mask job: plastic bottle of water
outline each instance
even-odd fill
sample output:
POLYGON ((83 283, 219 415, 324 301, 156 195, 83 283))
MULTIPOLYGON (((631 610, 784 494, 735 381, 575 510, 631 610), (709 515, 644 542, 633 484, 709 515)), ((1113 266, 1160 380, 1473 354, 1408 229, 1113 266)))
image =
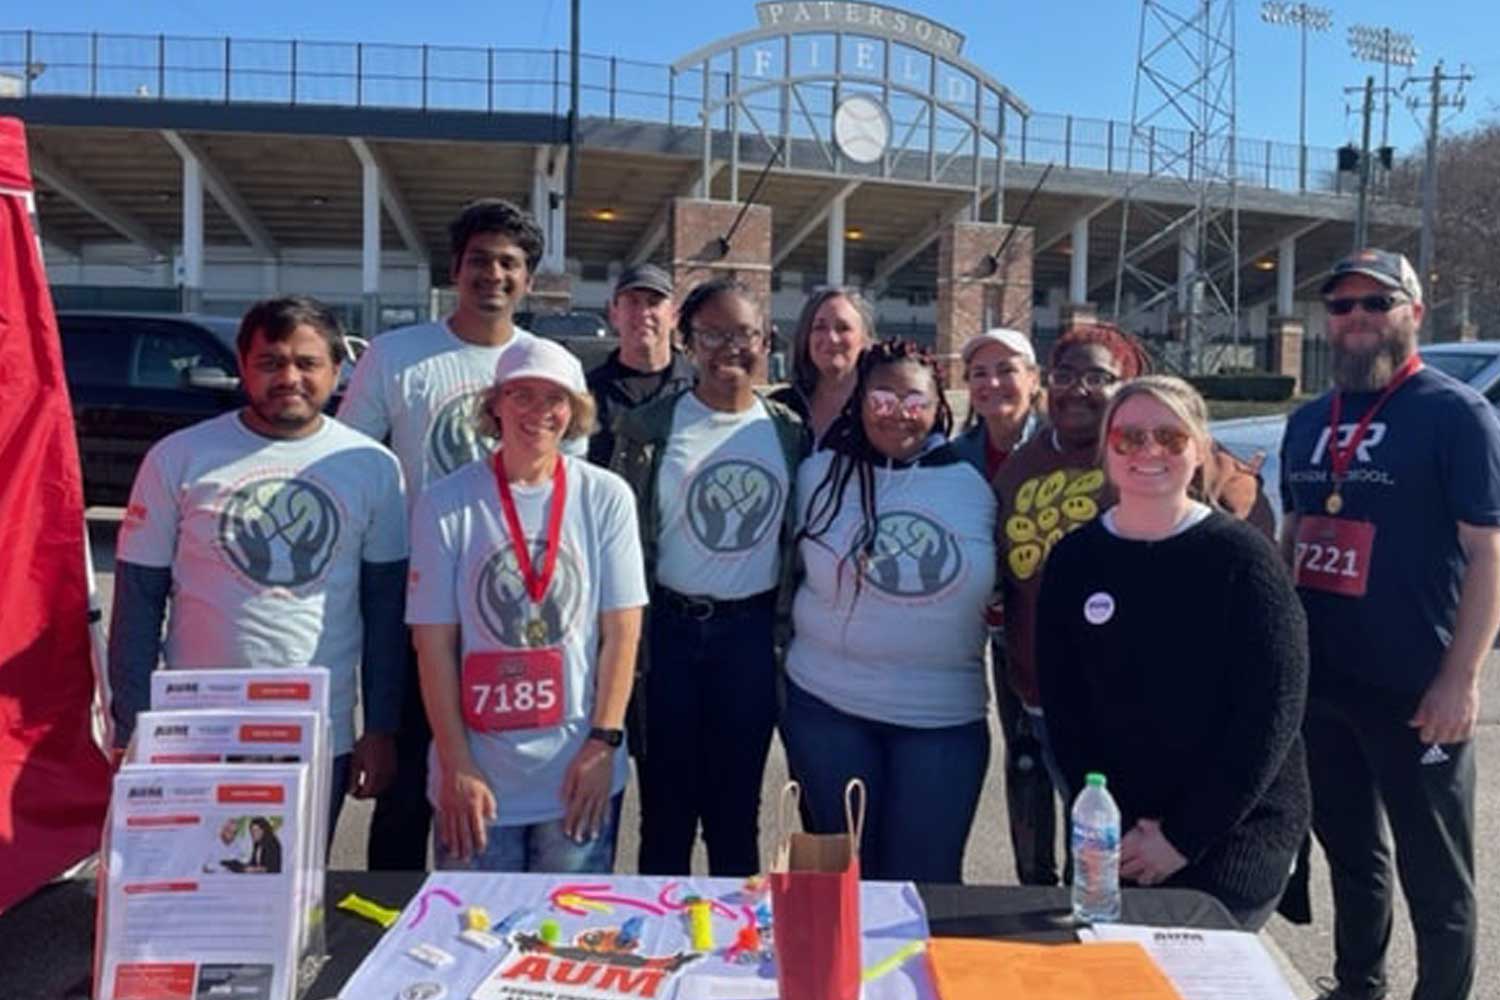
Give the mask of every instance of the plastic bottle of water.
POLYGON ((1119 884, 1120 828, 1121 819, 1119 809, 1107 790, 1105 775, 1091 772, 1086 777, 1086 787, 1077 797, 1073 806, 1071 839, 1073 860, 1072 907, 1076 920, 1089 923, 1118 921, 1122 909, 1119 884))

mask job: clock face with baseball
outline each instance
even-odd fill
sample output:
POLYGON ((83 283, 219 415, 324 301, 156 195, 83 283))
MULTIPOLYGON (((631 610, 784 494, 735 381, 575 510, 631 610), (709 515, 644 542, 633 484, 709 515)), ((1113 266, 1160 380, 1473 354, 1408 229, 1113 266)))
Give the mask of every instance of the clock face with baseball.
POLYGON ((886 151, 891 135, 890 119, 886 111, 878 101, 866 95, 853 95, 842 101, 836 109, 833 122, 833 135, 835 143, 842 154, 855 163, 866 164, 877 162, 886 151))

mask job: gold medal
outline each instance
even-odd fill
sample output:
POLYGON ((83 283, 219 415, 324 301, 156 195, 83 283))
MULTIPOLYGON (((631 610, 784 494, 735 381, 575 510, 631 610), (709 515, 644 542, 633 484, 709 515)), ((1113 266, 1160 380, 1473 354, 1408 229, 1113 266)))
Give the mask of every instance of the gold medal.
POLYGON ((1336 487, 1335 490, 1329 494, 1325 501, 1325 510, 1330 515, 1338 515, 1343 508, 1343 501, 1341 496, 1336 487))
POLYGON ((525 630, 525 637, 528 645, 534 648, 544 646, 548 638, 548 629, 546 623, 538 617, 526 623, 525 630))

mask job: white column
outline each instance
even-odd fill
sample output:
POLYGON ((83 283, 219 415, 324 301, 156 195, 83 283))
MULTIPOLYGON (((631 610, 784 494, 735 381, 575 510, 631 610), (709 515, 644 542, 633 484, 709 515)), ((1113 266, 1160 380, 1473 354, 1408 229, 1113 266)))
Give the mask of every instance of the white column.
POLYGON ((187 154, 183 159, 182 243, 182 309, 187 312, 197 312, 202 310, 204 266, 204 210, 201 166, 196 157, 187 154))
POLYGON ((1281 241, 1278 248, 1277 269, 1277 298, 1276 315, 1284 317, 1293 315, 1295 290, 1296 260, 1296 238, 1288 238, 1281 241))
POLYGON ((833 201, 830 207, 827 220, 827 253, 825 282, 830 285, 843 285, 845 280, 845 253, 846 197, 840 196, 833 201))
POLYGON ((1180 312, 1187 312, 1191 305, 1191 289, 1184 279, 1198 269, 1197 231, 1188 225, 1179 231, 1178 251, 1178 288, 1177 307, 1180 312))
POLYGON ((381 254, 381 214, 379 169, 374 162, 363 162, 362 167, 363 217, 362 228, 362 282, 363 322, 360 334, 368 339, 378 333, 381 254))
POLYGON ((566 269, 566 225, 567 205, 565 200, 567 149, 543 146, 538 148, 534 161, 531 198, 532 215, 543 232, 545 245, 543 257, 538 270, 547 273, 564 273, 566 269))
POLYGON ((1072 227, 1069 289, 1068 300, 1069 304, 1081 304, 1088 301, 1089 218, 1085 217, 1075 221, 1072 227))

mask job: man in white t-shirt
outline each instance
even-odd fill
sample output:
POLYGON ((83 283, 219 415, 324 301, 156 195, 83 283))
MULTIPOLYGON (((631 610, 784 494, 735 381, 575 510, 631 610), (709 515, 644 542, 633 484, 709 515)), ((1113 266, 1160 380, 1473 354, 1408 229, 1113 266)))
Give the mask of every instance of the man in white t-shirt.
POLYGON ((119 748, 128 742, 138 713, 150 705, 150 674, 162 661, 167 668, 322 666, 328 668, 335 761, 330 835, 346 788, 361 799, 380 794, 395 772, 395 734, 404 696, 403 609, 407 551, 406 512, 400 466, 388 449, 323 414, 346 350, 337 317, 311 298, 289 297, 259 302, 242 319, 236 346, 248 405, 170 435, 151 449, 138 472, 117 544, 114 603, 109 640, 110 705, 119 748), (363 694, 363 736, 355 740, 356 683, 363 694), (161 621, 171 605, 163 649, 161 621))
MULTIPOLYGON (((375 337, 359 362, 339 410, 338 419, 378 440, 388 440, 406 475, 409 510, 432 483, 493 452, 498 442, 480 433, 476 424, 478 398, 492 383, 497 364, 512 349, 536 338, 514 323, 515 311, 532 286, 532 277, 544 251, 544 236, 532 217, 508 201, 492 198, 469 203, 450 225, 450 275, 457 293, 457 306, 445 320, 401 328, 375 337)), ((399 770, 391 789, 377 801, 368 837, 370 870, 424 870, 431 814, 425 795, 429 733, 416 681, 415 654, 407 656, 408 683, 413 696, 404 707, 398 739, 399 770)), ((572 450, 582 455, 581 440, 572 450)))

